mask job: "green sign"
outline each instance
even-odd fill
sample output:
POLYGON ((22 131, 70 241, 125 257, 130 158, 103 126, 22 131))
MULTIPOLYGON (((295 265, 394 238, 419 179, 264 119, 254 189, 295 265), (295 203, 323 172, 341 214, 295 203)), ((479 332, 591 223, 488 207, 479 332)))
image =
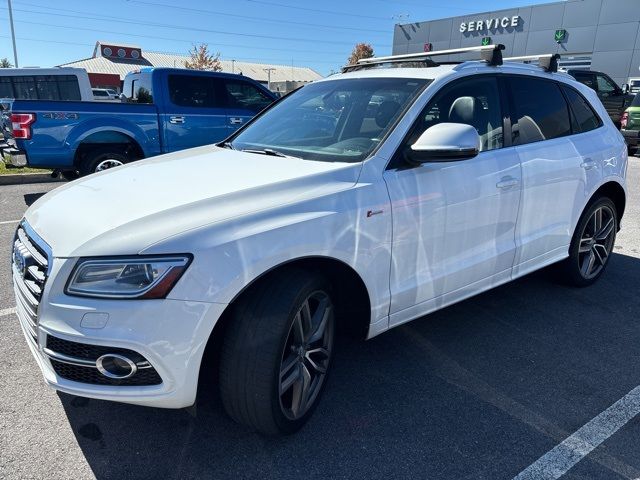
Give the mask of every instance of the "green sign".
POLYGON ((482 46, 486 46, 491 45, 491 37, 483 37, 481 43, 482 46))
POLYGON ((559 43, 563 42, 566 38, 567 31, 563 29, 560 29, 555 31, 555 35, 554 37, 556 42, 559 43))

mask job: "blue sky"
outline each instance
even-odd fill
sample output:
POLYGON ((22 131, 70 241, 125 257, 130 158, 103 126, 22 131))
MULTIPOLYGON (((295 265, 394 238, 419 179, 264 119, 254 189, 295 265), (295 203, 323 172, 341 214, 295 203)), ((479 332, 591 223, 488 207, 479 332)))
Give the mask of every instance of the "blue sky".
MULTIPOLYGON (((221 58, 310 67, 325 75, 343 65, 355 43, 362 41, 371 43, 377 55, 390 54, 394 23, 425 20, 538 3, 549 3, 549 0, 496 0, 480 3, 476 0, 325 0, 321 2, 286 0, 234 0, 228 1, 184 0, 112 0, 106 1, 82 0, 12 0, 20 66, 51 66, 91 56, 96 39, 140 45, 143 50, 186 54, 193 44, 203 42, 222 54, 221 58)), ((7 6, 6 0, 0 0, 0 58, 7 57, 13 62, 7 6)))

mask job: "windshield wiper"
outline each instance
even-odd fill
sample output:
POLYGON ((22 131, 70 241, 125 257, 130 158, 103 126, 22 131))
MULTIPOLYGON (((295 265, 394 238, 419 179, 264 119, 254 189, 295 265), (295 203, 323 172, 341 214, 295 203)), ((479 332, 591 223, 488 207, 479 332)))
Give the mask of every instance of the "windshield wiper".
POLYGON ((283 153, 269 148, 264 148, 266 149, 246 149, 240 150, 243 152, 259 154, 274 156, 280 157, 291 158, 293 158, 283 153))

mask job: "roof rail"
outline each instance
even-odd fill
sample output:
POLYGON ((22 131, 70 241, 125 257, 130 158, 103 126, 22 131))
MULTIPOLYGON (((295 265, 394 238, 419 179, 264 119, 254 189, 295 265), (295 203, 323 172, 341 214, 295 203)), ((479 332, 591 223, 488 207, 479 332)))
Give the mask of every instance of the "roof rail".
POLYGON ((528 61, 538 61, 538 65, 546 71, 554 73, 558 71, 558 61, 561 57, 560 54, 548 54, 527 56, 513 57, 504 58, 503 60, 506 61, 527 62, 528 61))
POLYGON ((399 63, 407 63, 418 62, 427 63, 427 66, 435 66, 439 65, 430 58, 436 56, 450 55, 474 52, 478 52, 482 60, 486 61, 489 65, 494 66, 502 65, 502 51, 506 47, 501 44, 461 48, 436 51, 407 54, 360 59, 357 64, 344 66, 342 70, 344 72, 357 70, 377 65, 399 63))

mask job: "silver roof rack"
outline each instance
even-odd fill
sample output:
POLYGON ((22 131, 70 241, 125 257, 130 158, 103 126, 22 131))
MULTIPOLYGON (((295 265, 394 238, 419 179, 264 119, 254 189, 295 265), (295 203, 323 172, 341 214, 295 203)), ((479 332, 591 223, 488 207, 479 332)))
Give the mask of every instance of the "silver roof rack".
POLYGON ((504 61, 525 62, 538 61, 538 65, 542 68, 549 72, 554 72, 554 73, 558 71, 558 60, 562 57, 557 53, 555 54, 532 55, 530 56, 508 57, 503 59, 504 61))
POLYGON ((342 70, 344 72, 352 71, 366 68, 378 65, 400 63, 425 63, 429 66, 437 66, 438 64, 431 59, 436 56, 451 55, 475 52, 480 53, 480 59, 486 61, 489 65, 494 66, 502 65, 502 51, 506 48, 501 43, 495 45, 479 46, 418 53, 360 59, 357 64, 344 66, 342 70))

